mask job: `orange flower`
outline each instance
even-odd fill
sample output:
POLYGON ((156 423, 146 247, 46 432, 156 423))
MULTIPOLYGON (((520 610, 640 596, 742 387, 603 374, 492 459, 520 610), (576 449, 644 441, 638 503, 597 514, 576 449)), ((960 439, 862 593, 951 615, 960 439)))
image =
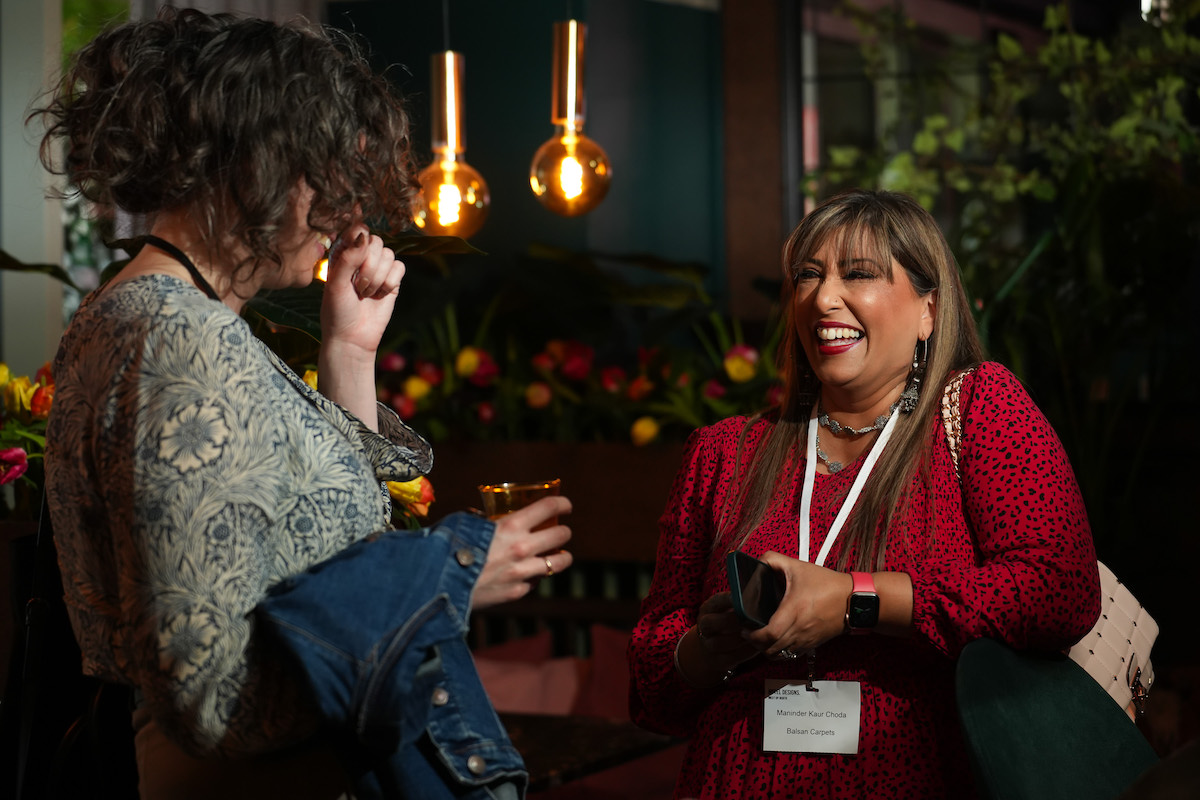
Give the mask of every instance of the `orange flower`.
POLYGON ((51 408, 55 391, 55 385, 51 383, 47 385, 37 387, 31 399, 31 412, 34 419, 44 419, 48 418, 51 408))
POLYGON ((627 390, 627 394, 630 400, 639 401, 644 399, 655 389, 655 385, 646 375, 639 375, 630 382, 627 390))
POLYGON ((393 500, 406 506, 421 516, 426 516, 430 505, 435 501, 435 494, 431 483, 426 476, 420 476, 409 481, 387 481, 387 486, 389 494, 393 500))
POLYGON ((303 382, 310 386, 314 391, 318 390, 318 372, 310 369, 305 371, 302 377, 303 382))
POLYGON ((552 391, 548 384, 540 381, 535 381, 526 388, 525 395, 526 402, 529 407, 536 409, 541 409, 545 408, 550 404, 552 397, 552 391))

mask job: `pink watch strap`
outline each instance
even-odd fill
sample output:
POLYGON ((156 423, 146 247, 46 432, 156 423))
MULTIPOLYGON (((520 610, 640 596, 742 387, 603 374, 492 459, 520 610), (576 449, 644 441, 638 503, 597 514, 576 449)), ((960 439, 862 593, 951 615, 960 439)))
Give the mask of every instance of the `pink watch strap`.
POLYGON ((874 581, 871 573, 850 571, 853 583, 852 588, 853 593, 867 592, 872 593, 877 593, 874 581))

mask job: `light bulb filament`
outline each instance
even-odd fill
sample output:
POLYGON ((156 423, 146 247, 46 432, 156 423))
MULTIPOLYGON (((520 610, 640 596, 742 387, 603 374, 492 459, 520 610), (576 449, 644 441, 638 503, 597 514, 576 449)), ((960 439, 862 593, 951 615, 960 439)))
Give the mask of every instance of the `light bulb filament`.
POLYGON ((583 193, 583 168, 574 156, 565 156, 562 161, 560 167, 560 184, 564 197, 571 201, 583 193))
POLYGON ((461 193, 458 187, 452 184, 443 184, 439 187, 437 205, 438 221, 441 226, 448 227, 458 222, 460 218, 460 207, 462 199, 461 193))

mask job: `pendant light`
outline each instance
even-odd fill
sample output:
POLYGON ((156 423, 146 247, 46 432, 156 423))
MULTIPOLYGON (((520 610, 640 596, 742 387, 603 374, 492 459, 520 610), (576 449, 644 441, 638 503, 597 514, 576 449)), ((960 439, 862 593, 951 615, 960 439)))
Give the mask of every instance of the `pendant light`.
MULTIPOLYGON (((431 148, 434 154, 434 161, 417 175, 421 191, 414 218, 417 227, 429 235, 447 235, 468 238, 478 231, 486 219, 490 204, 490 195, 486 180, 464 159, 465 139, 463 128, 462 97, 465 60, 462 54, 451 50, 431 56, 432 94, 432 127, 431 148)), ((448 2, 443 6, 448 30, 448 2)))
POLYGON ((530 170, 530 183, 533 192, 540 202, 553 212, 565 216, 577 216, 591 211, 603 200, 609 188, 612 172, 607 154, 598 144, 582 134, 585 117, 584 72, 586 24, 573 20, 553 24, 553 72, 551 121, 557 127, 555 136, 543 144, 534 155, 530 170))

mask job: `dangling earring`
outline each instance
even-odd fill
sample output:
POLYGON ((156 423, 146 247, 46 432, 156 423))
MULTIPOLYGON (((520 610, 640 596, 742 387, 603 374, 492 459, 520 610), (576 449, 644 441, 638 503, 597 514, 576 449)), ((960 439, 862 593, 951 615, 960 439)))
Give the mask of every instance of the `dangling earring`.
POLYGON ((809 363, 797 352, 793 359, 795 366, 796 377, 794 382, 798 390, 796 398, 796 402, 800 409, 807 413, 816 402, 817 396, 814 390, 815 376, 809 363))
POLYGON ((907 384, 900 397, 900 408, 903 413, 910 413, 915 410, 920 397, 921 385, 926 369, 928 354, 928 340, 920 338, 914 348, 914 356, 911 371, 907 384))

